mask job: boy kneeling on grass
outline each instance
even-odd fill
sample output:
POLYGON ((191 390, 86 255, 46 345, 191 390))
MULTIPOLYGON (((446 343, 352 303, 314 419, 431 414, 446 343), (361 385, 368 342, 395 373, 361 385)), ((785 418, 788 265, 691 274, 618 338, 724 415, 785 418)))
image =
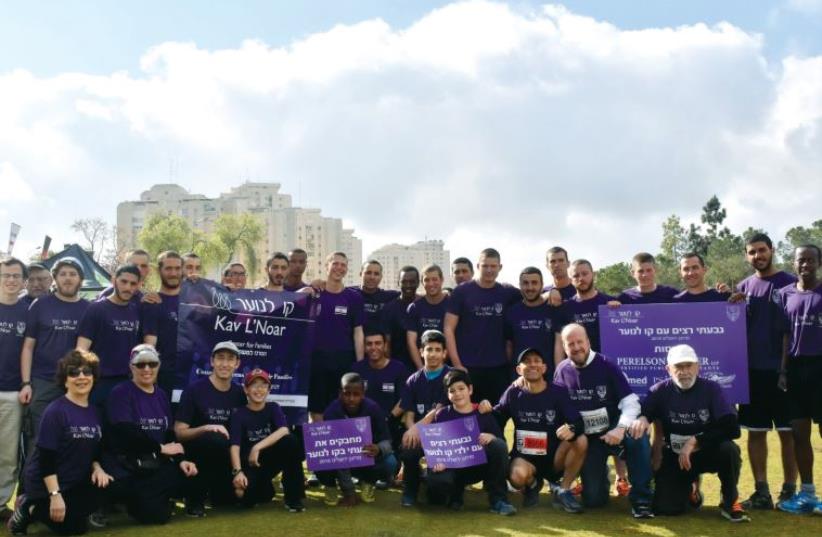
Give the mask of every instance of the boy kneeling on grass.
POLYGON ((260 369, 255 369, 245 375, 244 382, 245 392, 248 399, 247 405, 236 410, 230 421, 230 453, 235 494, 243 506, 252 507, 258 503, 270 501, 275 495, 272 479, 281 471, 286 509, 290 512, 301 512, 305 510, 302 501, 304 494, 304 481, 299 442, 289 431, 286 419, 279 405, 275 402, 265 403, 270 390, 271 382, 268 372, 260 369))
POLYGON ((398 464, 392 450, 391 439, 384 413, 378 404, 365 396, 365 388, 363 380, 358 373, 346 373, 342 378, 339 398, 331 403, 323 413, 323 421, 364 417, 369 417, 372 431, 372 443, 363 447, 363 451, 366 455, 375 459, 375 466, 317 472, 317 477, 324 488, 325 504, 352 507, 362 501, 368 503, 375 501, 375 484, 378 479, 387 480, 396 474, 398 464), (356 494, 353 480, 354 476, 362 482, 360 498, 356 494))
POLYGON ((456 469, 449 469, 442 463, 435 464, 429 473, 427 483, 429 503, 444 503, 454 510, 461 510, 464 503, 464 486, 482 481, 488 494, 490 509, 492 513, 508 516, 515 514, 517 510, 508 502, 507 495, 508 448, 502 431, 492 414, 480 414, 471 400, 473 386, 469 373, 455 369, 448 372, 443 380, 451 405, 441 408, 425 417, 420 423, 425 424, 451 421, 472 415, 476 416, 480 431, 479 442, 483 447, 487 460, 486 464, 456 469))

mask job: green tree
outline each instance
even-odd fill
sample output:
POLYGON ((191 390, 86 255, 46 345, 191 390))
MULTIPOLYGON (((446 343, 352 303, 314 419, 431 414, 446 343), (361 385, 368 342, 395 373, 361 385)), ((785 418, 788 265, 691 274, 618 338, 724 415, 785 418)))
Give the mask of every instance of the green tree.
POLYGON ((682 255, 688 251, 688 234, 682 225, 679 216, 675 215, 670 215, 662 225, 663 233, 660 256, 665 256, 672 260, 676 260, 680 259, 682 255))
POLYGON ((245 260, 248 272, 252 275, 256 274, 258 266, 258 258, 255 247, 263 237, 263 226, 259 218, 255 215, 247 213, 241 214, 221 214, 215 222, 209 242, 216 243, 212 246, 216 249, 224 247, 223 263, 227 263, 235 259, 235 255, 242 254, 245 260))
POLYGON ((599 290, 611 295, 616 296, 624 290, 635 285, 635 283, 630 273, 630 264, 623 262, 610 265, 602 268, 596 271, 596 285, 599 290))
POLYGON ((787 270, 792 270, 793 257, 795 248, 804 244, 813 244, 822 247, 822 220, 816 220, 807 228, 803 226, 797 226, 792 228, 787 231, 784 241, 780 241, 777 247, 778 254, 787 270))
POLYGON ((141 248, 146 250, 153 260, 160 253, 167 250, 172 250, 182 253, 192 250, 195 244, 195 234, 188 222, 183 218, 176 215, 157 212, 150 215, 138 236, 138 243, 141 248))
POLYGON ((750 274, 750 267, 744 256, 744 241, 742 237, 728 233, 715 239, 711 243, 706 259, 706 264, 709 269, 706 279, 709 286, 713 286, 718 282, 723 282, 733 288, 740 281, 750 274))

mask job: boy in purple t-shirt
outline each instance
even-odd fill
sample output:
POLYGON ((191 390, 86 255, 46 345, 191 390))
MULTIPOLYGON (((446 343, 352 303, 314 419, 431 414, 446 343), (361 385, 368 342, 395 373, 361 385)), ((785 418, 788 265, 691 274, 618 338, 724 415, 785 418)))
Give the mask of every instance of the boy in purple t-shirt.
POLYGON ((679 292, 676 288, 656 284, 656 266, 654 256, 644 251, 633 256, 631 267, 631 274, 638 286, 624 290, 616 299, 622 304, 670 303, 679 292))
POLYGON ((449 297, 443 291, 443 271, 438 265, 427 265, 422 272, 422 284, 426 294, 408 306, 406 321, 406 341, 409 355, 415 364, 420 364, 416 369, 423 367, 423 362, 419 351, 421 347, 420 342, 421 335, 428 330, 437 330, 442 332, 449 297))
POLYGON ((290 433, 284 413, 276 402, 265 403, 270 391, 271 381, 269 374, 262 369, 254 369, 244 376, 244 387, 248 401, 247 405, 236 410, 230 419, 230 451, 234 489, 243 506, 252 507, 258 503, 270 501, 275 493, 271 480, 282 471, 286 509, 291 513, 303 512, 304 483, 300 447, 296 438, 290 433))
POLYGON ((785 326, 782 363, 779 379, 780 387, 787 390, 788 410, 791 421, 795 454, 801 481, 801 490, 788 500, 780 501, 776 506, 783 511, 796 514, 813 511, 822 514, 822 505, 816 495, 813 470, 814 455, 811 440, 812 420, 820 424, 820 435, 822 435, 822 337, 822 283, 817 275, 822 259, 821 249, 813 244, 796 247, 793 265, 799 281, 780 290, 779 295, 785 326))

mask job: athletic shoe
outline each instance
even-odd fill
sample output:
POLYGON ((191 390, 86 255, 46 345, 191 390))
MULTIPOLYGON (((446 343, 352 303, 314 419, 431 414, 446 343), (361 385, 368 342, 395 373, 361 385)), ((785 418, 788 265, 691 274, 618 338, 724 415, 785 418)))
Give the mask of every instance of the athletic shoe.
POLYGON ((578 481, 576 485, 571 489, 571 493, 575 496, 581 496, 583 491, 583 486, 581 482, 582 481, 578 481))
POLYGON ((412 507, 414 506, 416 502, 416 498, 410 495, 403 494, 401 498, 401 506, 404 507, 412 507))
POLYGON ((370 483, 363 482, 361 486, 361 498, 364 503, 371 503, 375 501, 375 485, 370 483))
POLYGON ((335 506, 340 500, 340 496, 339 491, 336 486, 326 486, 323 491, 324 493, 324 504, 331 506, 335 506))
POLYGON ((305 507, 302 502, 299 500, 293 503, 286 503, 285 506, 286 510, 291 513, 300 513, 305 511, 305 507))
POLYGON ((818 503, 817 504, 812 512, 815 515, 822 515, 822 502, 818 503))
POLYGON ((638 519, 647 519, 654 518, 654 514, 652 509, 649 504, 640 503, 640 504, 633 505, 631 511, 633 518, 638 519))
POLYGON ((319 480, 314 473, 310 473, 306 478, 306 486, 310 488, 319 486, 320 484, 319 480))
POLYGON ((583 507, 570 490, 566 490, 555 494, 553 500, 553 505, 555 508, 563 510, 568 513, 578 514, 583 512, 583 507))
POLYGON ((186 502, 185 512, 187 516, 194 518, 202 518, 206 516, 206 513, 204 505, 202 502, 192 502, 190 503, 186 502))
POLYGON ((622 497, 626 497, 630 494, 631 487, 627 479, 622 478, 618 478, 616 482, 615 488, 617 496, 622 497))
POLYGON ((26 494, 22 494, 17 497, 14 511, 7 522, 7 527, 11 534, 17 536, 26 535, 28 526, 31 521, 31 514, 26 501, 26 494))
POLYGON ((741 502, 742 507, 747 510, 753 509, 754 510, 771 510, 774 508, 774 504, 770 494, 758 491, 755 491, 748 499, 741 502))
POLYGON ((99 529, 106 528, 108 525, 108 519, 105 513, 102 509, 98 509, 98 510, 92 513, 88 517, 88 524, 93 527, 99 529))
POLYGON ((514 506, 507 502, 503 500, 497 500, 490 508, 490 512, 504 516, 510 516, 515 515, 517 511, 514 506))
POLYGON ((381 479, 376 481, 375 486, 376 490, 388 490, 393 484, 393 483, 386 480, 381 479))
POLYGON ((812 512, 819 503, 818 499, 815 495, 805 492, 800 491, 788 500, 778 502, 776 507, 780 510, 788 513, 797 514, 803 514, 812 512))
POLYGON ((458 494, 460 495, 455 495, 450 498, 448 502, 448 506, 450 510, 457 511, 462 511, 464 504, 464 498, 462 494, 458 494))
POLYGON ((796 492, 795 488, 791 489, 787 489, 783 488, 780 492, 778 497, 778 501, 784 501, 790 499, 796 492))
POLYGON ((704 500, 704 496, 699 486, 698 480, 692 483, 692 489, 689 495, 689 502, 690 506, 694 509, 700 509, 703 504, 704 500))
POLYGON ((737 523, 738 522, 750 522, 751 520, 747 513, 739 501, 735 501, 728 509, 725 505, 720 506, 720 514, 725 518, 731 522, 737 523))
POLYGON ((538 505, 539 501, 539 494, 544 484, 543 478, 538 478, 530 487, 526 487, 523 491, 523 507, 528 508, 538 505))

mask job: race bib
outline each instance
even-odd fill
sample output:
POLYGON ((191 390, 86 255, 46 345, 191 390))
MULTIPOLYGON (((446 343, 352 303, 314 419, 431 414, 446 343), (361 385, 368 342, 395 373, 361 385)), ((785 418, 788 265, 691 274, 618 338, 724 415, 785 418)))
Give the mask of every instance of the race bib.
POLYGON ((681 435, 670 433, 670 444, 671 448, 674 453, 679 454, 684 446, 685 443, 694 437, 691 435, 681 435))
POLYGON ((543 431, 538 431, 516 430, 516 448, 518 452, 524 455, 546 455, 548 447, 548 439, 547 432, 543 431))
POLYGON ((587 411, 580 411, 584 424, 584 431, 587 435, 605 432, 608 428, 610 422, 607 409, 603 407, 598 409, 587 411))

